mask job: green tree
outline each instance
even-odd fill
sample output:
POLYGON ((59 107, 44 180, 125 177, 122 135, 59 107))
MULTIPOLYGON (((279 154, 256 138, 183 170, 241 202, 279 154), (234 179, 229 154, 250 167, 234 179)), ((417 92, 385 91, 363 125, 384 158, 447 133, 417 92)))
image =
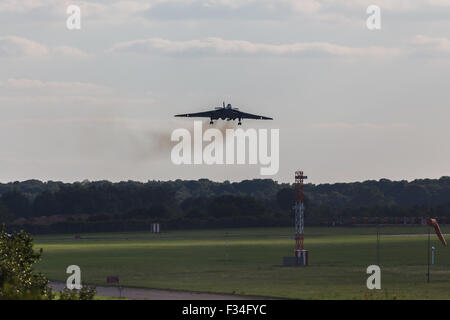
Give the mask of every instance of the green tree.
POLYGON ((9 210, 8 209, 3 203, 4 202, 0 201, 0 224, 2 224, 10 221, 13 217, 9 210))
POLYGON ((280 208, 284 210, 291 210, 291 212, 295 201, 295 193, 294 188, 288 187, 290 188, 284 188, 278 191, 277 195, 276 196, 277 203, 280 208))
MULTIPOLYGON (((4 225, 0 228, 0 299, 21 300, 51 300, 57 297, 49 286, 49 280, 40 272, 35 272, 33 269, 34 264, 40 260, 42 255, 42 248, 37 253, 33 248, 33 240, 30 235, 22 231, 12 234, 7 234, 4 225)), ((81 290, 65 290, 59 293, 59 299, 66 300, 90 300, 94 298, 95 294, 95 288, 86 286, 83 286, 81 290)))
POLYGON ((30 215, 31 209, 30 203, 28 198, 22 193, 14 190, 3 194, 1 198, 2 201, 12 214, 16 217, 27 217, 30 215))
POLYGON ((53 299, 53 294, 51 288, 49 288, 47 279, 41 272, 34 272, 33 265, 41 259, 42 249, 38 252, 33 251, 33 240, 30 235, 22 231, 11 235, 5 232, 4 225, 0 230, 0 299, 53 299))

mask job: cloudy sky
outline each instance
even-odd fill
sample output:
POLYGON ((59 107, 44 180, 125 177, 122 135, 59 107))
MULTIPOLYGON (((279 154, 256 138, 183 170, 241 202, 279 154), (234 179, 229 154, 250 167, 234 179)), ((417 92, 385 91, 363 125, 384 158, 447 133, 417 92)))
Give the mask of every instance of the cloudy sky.
POLYGON ((222 166, 218 165, 176 166, 170 161, 170 134, 174 128, 192 128, 192 119, 174 119, 173 114, 201 111, 229 102, 245 111, 273 117, 271 122, 244 121, 243 128, 280 128, 280 171, 273 178, 280 181, 292 181, 295 169, 303 169, 314 183, 339 182, 386 178, 392 179, 437 178, 450 173, 449 121, 450 115, 450 0, 438 0, 120 0, 0 0, 0 182, 30 179, 73 181, 108 179, 113 181, 128 180, 162 180, 207 178, 220 181, 260 178, 258 165, 222 166), (371 4, 381 7, 381 30, 367 30, 367 7, 371 4), (68 5, 81 7, 81 30, 68 30, 66 25, 68 5))

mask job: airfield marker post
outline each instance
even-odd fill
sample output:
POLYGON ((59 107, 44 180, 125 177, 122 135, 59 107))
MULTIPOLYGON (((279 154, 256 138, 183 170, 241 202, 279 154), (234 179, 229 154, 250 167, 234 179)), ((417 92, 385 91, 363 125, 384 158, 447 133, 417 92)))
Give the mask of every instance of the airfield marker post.
POLYGON ((434 265, 435 257, 435 248, 433 245, 431 248, 431 265, 434 265))
POLYGON ((119 297, 122 298, 122 289, 123 289, 120 285, 120 280, 119 276, 108 276, 106 280, 108 284, 109 283, 117 283, 119 291, 119 297))
POLYGON ((152 233, 156 233, 159 234, 160 232, 160 223, 152 223, 151 226, 151 231, 152 233))
POLYGON ((376 257, 377 265, 380 266, 379 252, 380 246, 380 237, 379 228, 379 224, 377 224, 377 231, 376 229, 377 237, 376 253, 376 257))
POLYGON ((427 281, 429 284, 430 280, 430 227, 428 227, 428 241, 427 248, 428 252, 427 271, 427 281))
POLYGON ((230 261, 229 260, 229 253, 228 238, 228 233, 226 233, 226 262, 230 261))

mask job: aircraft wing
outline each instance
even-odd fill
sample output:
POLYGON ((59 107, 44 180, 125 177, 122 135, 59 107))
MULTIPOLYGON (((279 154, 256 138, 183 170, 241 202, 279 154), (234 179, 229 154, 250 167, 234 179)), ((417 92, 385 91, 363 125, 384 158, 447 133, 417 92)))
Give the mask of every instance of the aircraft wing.
POLYGON ((273 118, 263 116, 259 115, 256 115, 248 113, 237 111, 238 117, 241 117, 243 119, 252 119, 269 120, 273 120, 273 118))
POLYGON ((208 111, 204 112, 192 113, 184 114, 180 114, 174 116, 176 117, 208 117, 208 118, 212 116, 214 111, 208 111))

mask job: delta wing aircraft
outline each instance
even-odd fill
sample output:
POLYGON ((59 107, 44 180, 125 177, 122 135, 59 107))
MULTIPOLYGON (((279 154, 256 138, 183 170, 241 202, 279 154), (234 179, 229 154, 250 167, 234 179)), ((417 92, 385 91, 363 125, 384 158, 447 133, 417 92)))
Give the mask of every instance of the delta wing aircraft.
POLYGON ((242 112, 237 108, 233 108, 231 104, 224 105, 226 104, 223 101, 223 107, 217 107, 213 110, 202 112, 195 113, 181 114, 175 115, 175 117, 201 117, 210 118, 210 124, 215 123, 212 121, 220 119, 229 121, 238 119, 238 125, 242 125, 241 120, 244 119, 270 120, 273 120, 273 118, 242 112))

